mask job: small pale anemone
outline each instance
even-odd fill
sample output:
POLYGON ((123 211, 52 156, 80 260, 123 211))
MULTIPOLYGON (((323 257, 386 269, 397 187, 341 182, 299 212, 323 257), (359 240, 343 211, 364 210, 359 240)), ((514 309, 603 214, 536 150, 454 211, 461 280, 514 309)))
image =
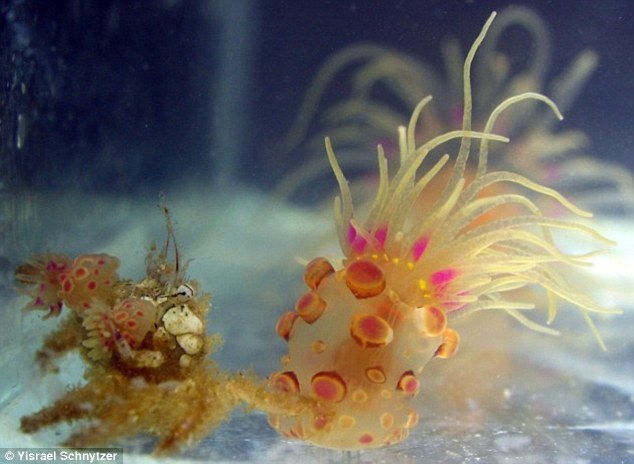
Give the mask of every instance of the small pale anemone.
POLYGON ((112 288, 118 280, 117 269, 120 263, 119 258, 106 254, 88 254, 77 257, 74 261, 71 269, 60 275, 60 286, 59 295, 67 306, 81 316, 86 309, 90 308, 93 300, 112 301, 112 288))
POLYGON ((31 301, 24 308, 49 311, 45 318, 59 315, 63 305, 59 292, 61 287, 60 276, 69 270, 71 266, 71 258, 64 255, 49 253, 44 254, 35 255, 16 269, 15 278, 19 291, 24 294, 30 297, 31 301))
POLYGON ((548 324, 555 319, 558 299, 577 306, 602 347, 603 342, 590 317, 589 312, 614 313, 619 312, 599 306, 589 297, 570 286, 561 273, 562 265, 587 265, 599 251, 577 254, 564 253, 554 244, 553 233, 558 230, 585 234, 605 244, 614 244, 587 225, 545 216, 534 201, 516 192, 522 189, 551 199, 573 214, 585 218, 593 216, 574 205, 557 192, 516 173, 503 171, 486 171, 489 141, 508 142, 508 138, 491 133, 496 120, 510 106, 527 101, 536 101, 548 105, 558 118, 562 117, 555 103, 540 93, 527 92, 506 99, 493 110, 481 132, 471 131, 471 63, 496 13, 488 20, 466 58, 463 70, 464 88, 464 111, 461 130, 446 132, 418 146, 415 131, 421 113, 432 97, 427 97, 417 105, 406 127, 399 127, 400 165, 395 175, 390 178, 383 147, 378 145, 379 186, 372 206, 364 222, 355 217, 350 189, 335 156, 330 139, 326 138, 327 155, 340 187, 340 197, 336 197, 334 208, 339 241, 348 262, 366 258, 381 262, 386 276, 401 299, 412 305, 439 308, 448 315, 465 314, 485 309, 501 309, 530 328, 552 334, 559 332, 529 320, 522 312, 536 307, 533 302, 517 301, 518 289, 537 286, 545 291, 548 302, 548 324), (461 139, 460 147, 449 176, 439 193, 427 188, 451 157, 446 154, 432 164, 421 177, 415 176, 430 152, 453 139, 461 139), (473 139, 480 139, 475 175, 467 182, 465 172, 473 139), (510 203, 515 208, 481 222, 481 217, 510 203), (515 186, 511 193, 493 193, 487 188, 499 184, 515 186), (415 206, 419 200, 433 204, 423 213, 415 206))
POLYGON ((88 350, 88 355, 92 360, 109 359, 116 350, 121 358, 128 359, 132 357, 132 350, 138 349, 149 331, 153 330, 156 322, 157 312, 155 305, 147 300, 136 298, 127 298, 117 304, 112 308, 102 301, 98 300, 93 300, 90 307, 85 312, 85 316, 82 323, 87 333, 87 337, 83 344, 88 350))

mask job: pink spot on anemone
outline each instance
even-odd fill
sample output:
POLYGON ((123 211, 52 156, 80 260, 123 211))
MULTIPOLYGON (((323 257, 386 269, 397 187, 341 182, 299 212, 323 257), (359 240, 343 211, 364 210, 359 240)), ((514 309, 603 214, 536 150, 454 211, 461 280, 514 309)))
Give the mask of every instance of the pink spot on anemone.
POLYGON ((452 268, 448 268, 436 272, 431 275, 430 280, 431 284, 436 287, 440 287, 444 286, 454 279, 458 274, 457 270, 452 268))
POLYGON ((412 252, 412 257, 415 262, 419 260, 425 251, 429 242, 429 237, 422 237, 413 244, 411 254, 412 252))
POLYGON ((387 230, 388 232, 387 226, 382 226, 375 231, 374 236, 376 239, 381 249, 385 248, 384 247, 387 236, 387 230))
POLYGON ((361 236, 357 231, 355 227, 351 223, 348 229, 347 238, 350 245, 356 254, 363 254, 367 243, 366 239, 361 236))

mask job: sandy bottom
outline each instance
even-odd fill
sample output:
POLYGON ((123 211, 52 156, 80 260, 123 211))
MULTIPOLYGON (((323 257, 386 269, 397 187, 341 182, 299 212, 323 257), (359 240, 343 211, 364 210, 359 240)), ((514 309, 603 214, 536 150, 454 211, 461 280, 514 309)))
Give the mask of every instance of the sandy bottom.
MULTIPOLYGON (((362 453, 343 453, 280 439, 261 414, 238 414, 195 448, 171 458, 169 462, 352 462, 356 463, 473 462, 554 463, 634 462, 634 340, 631 335, 634 324, 634 251, 629 234, 633 226, 623 221, 605 220, 600 230, 621 243, 617 252, 597 260, 594 296, 609 306, 619 306, 626 312, 623 316, 595 318, 608 347, 608 353, 602 353, 576 311, 563 309, 556 323, 564 335, 555 338, 529 331, 501 314, 477 314, 455 322, 462 337, 462 347, 455 359, 431 361, 423 375, 419 409, 422 420, 407 441, 394 447, 362 453)), ((301 291, 301 267, 294 258, 310 259, 318 254, 336 258, 338 251, 329 209, 324 215, 291 208, 246 190, 237 195, 188 195, 169 199, 182 255, 191 260, 188 274, 214 295, 209 327, 225 336, 225 344, 215 357, 228 371, 252 367, 263 376, 276 369, 285 347, 273 330, 278 316, 290 308, 301 291)), ((152 238, 160 245, 165 238, 164 222, 154 198, 137 202, 108 198, 63 197, 42 199, 48 250, 70 254, 105 252, 121 257, 120 276, 135 278, 143 276, 145 254, 152 238)), ((0 319, 0 434, 3 446, 54 446, 66 433, 63 427, 29 436, 18 432, 19 416, 36 410, 63 392, 67 385, 81 382, 82 365, 76 356, 65 357, 60 374, 39 378, 31 360, 43 334, 55 323, 19 313, 22 300, 5 294, 0 319)), ((126 450, 125 462, 154 462, 154 458, 143 453, 152 445, 146 438, 133 438, 122 443, 126 450)))

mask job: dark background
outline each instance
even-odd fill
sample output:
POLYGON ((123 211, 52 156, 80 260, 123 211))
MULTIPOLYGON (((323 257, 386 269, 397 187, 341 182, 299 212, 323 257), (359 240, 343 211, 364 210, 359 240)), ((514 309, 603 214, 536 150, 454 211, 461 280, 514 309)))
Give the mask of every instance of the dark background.
MULTIPOLYGON (((90 192, 122 192, 151 194, 186 183, 206 185, 221 168, 229 150, 219 150, 215 138, 232 122, 219 102, 223 86, 214 85, 220 72, 217 65, 221 53, 222 21, 226 1, 132 0, 39 1, 15 0, 0 3, 0 76, 1 92, 0 123, 2 188, 55 189, 71 187, 90 192)), ((313 1, 281 0, 226 0, 240 2, 252 7, 246 30, 251 32, 233 40, 250 42, 251 64, 246 79, 236 79, 249 95, 232 109, 248 121, 235 139, 240 151, 231 172, 233 178, 267 187, 289 169, 288 160, 278 160, 274 147, 290 126, 310 80, 327 57, 344 46, 363 40, 389 45, 440 66, 439 43, 449 34, 456 35, 467 50, 491 11, 514 3, 498 1, 404 0, 383 1, 327 0, 313 1)), ((621 162, 634 170, 632 122, 634 115, 634 35, 630 32, 634 13, 634 3, 628 0, 582 0, 573 2, 555 1, 518 2, 537 10, 549 27, 553 43, 551 77, 561 72, 585 47, 596 50, 600 56, 599 68, 566 116, 562 128, 578 128, 591 135, 593 155, 621 162)))

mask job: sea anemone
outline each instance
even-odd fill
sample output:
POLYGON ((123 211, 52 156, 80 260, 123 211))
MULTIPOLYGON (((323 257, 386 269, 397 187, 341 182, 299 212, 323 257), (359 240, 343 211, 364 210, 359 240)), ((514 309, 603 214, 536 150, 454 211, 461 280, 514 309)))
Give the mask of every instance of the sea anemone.
POLYGON ((61 287, 60 277, 71 268, 71 259, 64 255, 49 253, 33 256, 15 270, 15 280, 17 284, 17 289, 22 293, 30 297, 31 301, 24 308, 49 311, 45 318, 59 315, 62 309, 63 305, 62 299, 59 294, 61 287))
MULTIPOLYGON (((300 145, 304 153, 321 153, 323 136, 329 136, 342 166, 366 173, 374 170, 372 159, 367 157, 368 150, 381 143, 391 167, 398 166, 398 142, 394 137, 394 127, 405 125, 416 104, 427 95, 435 95, 416 122, 416 141, 422 141, 462 127, 465 112, 470 112, 469 118, 474 127, 482 128, 493 110, 508 97, 527 92, 547 92, 562 110, 568 110, 596 67, 599 57, 591 50, 583 50, 566 69, 551 82, 546 82, 551 46, 548 30, 542 19, 529 8, 515 6, 504 9, 490 30, 473 73, 473 104, 470 109, 464 106, 460 68, 464 59, 458 41, 452 38, 445 40, 441 49, 445 72, 441 73, 428 63, 403 52, 372 43, 353 44, 335 53, 321 68, 310 86, 298 115, 283 144, 283 151, 290 152, 300 145), (520 57, 523 65, 514 64, 518 59, 503 52, 502 37, 512 28, 522 28, 531 38, 533 43, 528 56, 520 57), (345 98, 326 104, 321 99, 334 81, 338 88, 350 88, 345 98)), ((520 110, 510 110, 498 115, 496 128, 511 138, 510 143, 491 147, 491 164, 498 169, 516 171, 560 191, 580 205, 602 214, 610 214, 634 211, 634 180, 629 172, 619 165, 587 155, 588 138, 578 130, 556 131, 557 114, 534 102, 526 101, 520 110)), ((278 192, 289 196, 329 170, 321 157, 312 157, 279 184, 278 192)), ((429 158, 438 159, 443 153, 432 152, 429 158)))
POLYGON ((118 258, 105 254, 89 254, 79 256, 73 261, 72 268, 59 276, 60 286, 59 294, 65 305, 82 316, 83 311, 91 307, 91 302, 95 299, 108 302, 113 300, 114 295, 112 291, 113 286, 118 280, 117 269, 120 263, 118 258))
POLYGON ((92 360, 109 359, 115 349, 121 358, 129 360, 132 356, 132 350, 139 348, 147 333, 154 328, 157 313, 155 305, 147 300, 135 298, 127 298, 117 304, 112 308, 100 300, 93 300, 91 307, 86 310, 83 325, 87 333, 86 340, 81 344, 89 349, 88 355, 92 360))
POLYGON ((515 191, 524 191, 552 200, 572 214, 585 218, 592 216, 565 199, 560 193, 513 172, 487 170, 488 143, 509 142, 506 137, 492 133, 496 120, 512 105, 538 102, 547 106, 561 120, 561 115, 555 103, 539 93, 527 92, 507 98, 494 108, 481 131, 472 131, 471 63, 496 14, 492 14, 472 46, 463 67, 464 99, 463 128, 438 135, 423 143, 417 143, 416 130, 420 116, 432 97, 422 99, 413 111, 407 127, 398 127, 399 168, 391 178, 383 146, 378 146, 379 181, 376 195, 365 220, 355 215, 350 188, 336 158, 330 138, 325 138, 327 154, 341 192, 334 202, 336 228, 343 255, 340 265, 319 257, 307 264, 304 279, 309 291, 297 300, 294 313, 284 313, 277 325, 278 334, 288 342, 288 354, 282 358, 282 369, 270 377, 271 389, 312 399, 316 404, 308 413, 297 415, 271 413, 269 423, 285 437, 298 438, 321 446, 343 449, 365 449, 393 444, 404 440, 419 420, 412 400, 419 393, 420 377, 430 358, 449 358, 458 350, 459 334, 452 326, 453 318, 487 309, 502 310, 530 328, 552 334, 559 332, 528 319, 523 312, 534 309, 539 301, 531 292, 519 293, 528 288, 542 289, 548 303, 548 323, 554 322, 559 299, 578 307, 602 348, 604 344, 588 313, 618 313, 597 303, 569 283, 564 276, 564 268, 589 264, 596 251, 571 255, 557 248, 553 235, 559 231, 582 234, 608 245, 613 243, 585 224, 546 216, 536 202, 515 191), (448 153, 430 163, 428 155, 456 138, 461 143, 452 165, 448 153), (467 180, 466 169, 474 138, 480 141, 473 173, 467 180), (509 184, 514 190, 491 191, 488 187, 509 184), (447 169, 438 189, 428 188, 447 169), (416 175, 423 164, 428 165, 421 176, 416 175), (422 202, 429 206, 422 212, 418 205, 422 202))

